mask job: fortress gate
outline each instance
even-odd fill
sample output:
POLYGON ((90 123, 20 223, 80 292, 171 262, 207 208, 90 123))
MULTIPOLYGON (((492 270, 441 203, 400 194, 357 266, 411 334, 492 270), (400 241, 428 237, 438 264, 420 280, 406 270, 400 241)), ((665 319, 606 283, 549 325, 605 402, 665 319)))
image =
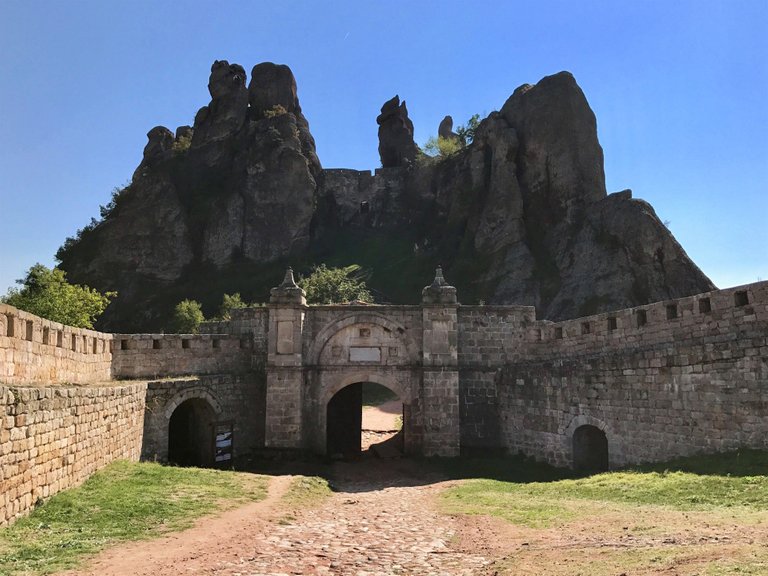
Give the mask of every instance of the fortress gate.
MULTIPOLYGON (((326 452, 328 404, 335 396, 350 385, 367 382, 379 383, 396 393, 404 405, 403 430, 405 452, 412 454, 454 456, 459 454, 460 441, 459 393, 456 290, 446 284, 439 269, 433 284, 423 289, 422 306, 389 306, 357 305, 308 308, 303 292, 295 283, 290 269, 280 286, 272 290, 269 308, 269 325, 267 343, 265 445, 269 448, 305 449, 321 454, 326 452)), ((349 409, 354 409, 353 397, 349 409)))

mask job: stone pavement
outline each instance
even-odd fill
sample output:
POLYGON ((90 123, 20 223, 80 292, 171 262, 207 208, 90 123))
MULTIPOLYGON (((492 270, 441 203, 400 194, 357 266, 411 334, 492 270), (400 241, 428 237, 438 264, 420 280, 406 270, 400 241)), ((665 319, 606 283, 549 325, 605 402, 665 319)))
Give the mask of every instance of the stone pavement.
MULTIPOLYGON (((445 487, 445 483, 426 483, 422 485, 396 485, 381 487, 381 481, 359 480, 353 481, 338 480, 335 487, 337 491, 321 507, 289 513, 273 522, 265 534, 255 536, 238 560, 218 565, 210 572, 218 575, 237 576, 319 575, 324 574, 359 576, 422 575, 469 575, 477 572, 490 561, 479 555, 462 553, 450 547, 456 528, 454 518, 436 513, 434 507, 436 494, 445 487)), ((414 483, 412 476, 402 481, 414 483)))

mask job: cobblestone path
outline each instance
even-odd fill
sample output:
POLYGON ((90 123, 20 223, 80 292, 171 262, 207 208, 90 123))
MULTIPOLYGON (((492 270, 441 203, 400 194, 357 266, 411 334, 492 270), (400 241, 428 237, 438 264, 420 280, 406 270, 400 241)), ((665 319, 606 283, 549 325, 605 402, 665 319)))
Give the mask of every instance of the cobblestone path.
POLYGON ((487 561, 481 556, 461 553, 450 548, 454 532, 453 519, 437 514, 432 508, 432 498, 441 487, 433 484, 421 486, 395 486, 381 489, 367 490, 356 487, 345 487, 320 508, 300 512, 295 519, 279 519, 262 538, 254 538, 250 552, 236 562, 219 568, 215 573, 230 575, 304 575, 337 574, 362 576, 407 575, 468 575, 477 572, 487 561))
POLYGON ((114 547, 97 556, 85 570, 66 573, 72 576, 177 576, 202 575, 231 576, 318 575, 368 576, 403 575, 409 576, 478 574, 489 561, 479 553, 460 551, 456 545, 458 521, 435 510, 436 496, 447 484, 438 477, 424 476, 408 461, 376 461, 334 465, 332 475, 335 492, 317 507, 297 510, 287 506, 281 497, 289 488, 292 476, 272 477, 268 500, 200 520, 194 528, 149 541, 128 543, 114 547))

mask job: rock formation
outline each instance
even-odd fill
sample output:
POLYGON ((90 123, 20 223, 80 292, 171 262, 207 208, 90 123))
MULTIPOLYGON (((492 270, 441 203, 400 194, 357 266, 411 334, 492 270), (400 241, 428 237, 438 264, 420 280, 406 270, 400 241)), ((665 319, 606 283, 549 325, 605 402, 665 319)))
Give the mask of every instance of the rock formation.
POLYGON ((215 61, 212 67, 208 87, 212 99, 210 104, 201 108, 195 116, 193 146, 198 147, 212 141, 228 137, 240 130, 245 120, 248 107, 248 92, 245 87, 246 75, 242 66, 235 64, 230 65, 227 61, 215 61))
POLYGON ((386 168, 404 166, 414 162, 419 150, 413 139, 414 129, 413 124, 409 117, 405 100, 401 103, 397 94, 382 106, 380 115, 376 119, 378 125, 379 151, 382 167, 386 168))
MULTIPOLYGON (((102 221, 83 230, 78 239, 69 239, 57 256, 73 281, 120 293, 100 324, 104 330, 162 329, 173 306, 184 297, 200 299, 209 313, 217 308, 223 293, 241 292, 246 299, 264 301, 289 262, 301 271, 318 262, 340 265, 358 263, 371 272, 369 284, 383 301, 404 302, 418 291, 440 262, 463 302, 535 304, 539 318, 562 319, 708 291, 714 286, 691 261, 647 203, 632 198, 630 191, 607 195, 594 114, 573 77, 565 71, 517 89, 498 112, 493 112, 479 124, 472 144, 442 160, 422 157, 413 139, 413 125, 398 95, 384 104, 377 119, 382 169, 374 174, 350 170, 322 170, 308 123, 300 108, 295 80, 289 67, 267 63, 254 66, 248 86, 241 66, 218 60, 212 67, 209 86, 212 101, 196 115, 194 127, 182 126, 173 134, 163 126, 151 129, 142 160, 129 187, 120 194, 102 221)), ((440 124, 440 136, 453 137, 451 117, 440 124)))
POLYGON ((452 116, 448 115, 440 122, 438 129, 438 137, 443 139, 452 140, 459 140, 459 135, 453 132, 453 121, 452 116))

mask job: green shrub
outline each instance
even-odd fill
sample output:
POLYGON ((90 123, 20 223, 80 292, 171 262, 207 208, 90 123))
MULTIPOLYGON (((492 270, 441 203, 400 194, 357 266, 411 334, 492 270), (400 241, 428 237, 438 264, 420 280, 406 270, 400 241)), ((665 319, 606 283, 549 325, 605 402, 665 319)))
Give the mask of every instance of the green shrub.
POLYGON ((424 147, 424 151, 431 156, 447 157, 459 151, 464 147, 460 140, 451 138, 434 137, 434 136, 428 139, 424 147))
POLYGON ((171 322, 171 331, 184 334, 193 334, 198 332, 200 324, 205 320, 201 304, 194 300, 185 299, 176 305, 171 322))
POLYGON ((361 273, 361 267, 355 264, 341 268, 328 268, 324 263, 314 267, 308 277, 299 279, 298 284, 306 293, 307 302, 313 304, 326 304, 343 303, 355 300, 372 301, 372 295, 368 290, 361 273))
POLYGON ((474 114, 469 119, 466 125, 462 125, 458 126, 456 132, 464 146, 471 144, 474 141, 475 133, 480 123, 480 118, 479 114, 474 114))
POLYGON ((192 141, 192 133, 190 132, 178 137, 174 142, 172 146, 173 153, 180 154, 184 153, 190 148, 192 141))
POLYGON ((269 109, 265 110, 264 114, 265 118, 272 118, 283 115, 288 113, 285 107, 279 104, 276 104, 269 109))
POLYGON ((238 292, 232 294, 224 294, 217 319, 224 320, 230 320, 231 316, 231 310, 239 308, 246 308, 251 306, 242 299, 240 293, 238 292))

